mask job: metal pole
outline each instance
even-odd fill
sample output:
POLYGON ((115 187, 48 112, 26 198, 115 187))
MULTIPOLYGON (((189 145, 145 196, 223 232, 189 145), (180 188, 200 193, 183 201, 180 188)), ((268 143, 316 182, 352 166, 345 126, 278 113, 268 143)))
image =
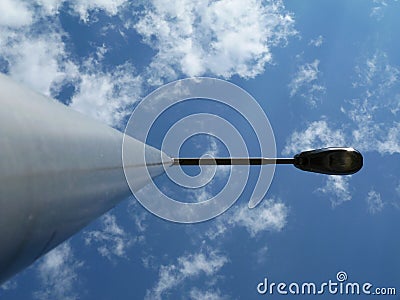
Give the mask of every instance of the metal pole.
POLYGON ((0 284, 19 271, 23 269, 130 195, 131 191, 125 177, 125 170, 134 180, 133 190, 137 190, 150 181, 146 168, 151 167, 151 176, 156 176, 164 172, 163 166, 171 165, 173 161, 160 151, 131 138, 116 130, 86 117, 58 102, 36 93, 16 83, 6 76, 0 74, 0 267, 0 284), (122 158, 122 140, 129 155, 124 169, 122 158), (153 154, 149 165, 145 165, 144 154, 153 154))
POLYGON ((174 158, 173 165, 261 165, 282 164, 294 164, 295 161, 294 158, 174 158))

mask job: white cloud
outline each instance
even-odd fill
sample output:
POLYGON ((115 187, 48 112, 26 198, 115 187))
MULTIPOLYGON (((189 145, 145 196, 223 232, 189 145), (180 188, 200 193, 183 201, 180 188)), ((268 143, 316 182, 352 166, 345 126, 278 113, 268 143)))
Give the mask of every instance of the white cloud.
POLYGON ((356 79, 353 83, 353 87, 362 87, 366 88, 365 95, 366 98, 377 97, 384 95, 393 94, 393 91, 389 90, 394 87, 394 92, 396 92, 398 85, 398 81, 400 77, 400 69, 398 66, 394 66, 389 63, 388 55, 384 52, 380 51, 376 51, 374 54, 367 57, 363 63, 358 65, 355 67, 356 79))
POLYGON ((149 255, 147 254, 146 256, 142 256, 141 261, 142 261, 142 265, 147 269, 151 269, 156 270, 158 269, 158 265, 156 261, 156 257, 153 255, 149 255))
POLYGON ((395 188, 395 190, 397 197, 392 203, 397 209, 400 209, 400 181, 395 188))
POLYGON ((332 204, 332 207, 338 206, 344 202, 352 200, 351 194, 349 190, 349 181, 351 176, 345 176, 331 175, 327 177, 325 186, 317 189, 317 192, 321 192, 328 195, 332 204))
POLYGON ((32 13, 25 1, 13 0, 2 0, 0 3, 0 26, 11 27, 18 27, 27 25, 31 24, 33 18, 32 13))
POLYGON ((78 90, 72 99, 70 106, 76 110, 108 124, 118 127, 122 126, 122 120, 131 112, 129 106, 138 101, 142 86, 142 81, 140 76, 135 76, 133 66, 129 64, 120 65, 108 72, 101 71, 101 68, 95 60, 89 60, 83 70, 79 75, 79 83, 76 85, 78 90))
POLYGON ((135 26, 136 30, 142 35, 145 42, 158 52, 150 65, 149 70, 156 75, 151 79, 154 84, 160 83, 160 79, 173 80, 181 73, 188 76, 211 74, 228 78, 236 74, 243 77, 253 77, 263 72, 266 63, 272 62, 271 48, 286 42, 288 37, 295 34, 293 27, 294 20, 291 15, 285 12, 282 1, 277 0, 268 2, 256 0, 241 0, 203 1, 181 0, 172 2, 165 0, 153 0, 148 6, 146 13, 135 26))
MULTIPOLYGON (((77 89, 71 100, 71 107, 117 127, 129 106, 141 95, 142 77, 135 75, 133 65, 125 64, 106 71, 101 62, 101 55, 108 50, 102 46, 98 60, 90 56, 83 64, 74 59, 75 55, 64 43, 66 35, 58 18, 60 8, 66 4, 86 22, 92 20, 92 13, 101 10, 112 16, 117 15, 128 1, 122 0, 94 0, 90 1, 78 0, 69 2, 62 0, 11 1, 2 0, 0 7, 0 55, 7 63, 7 71, 15 79, 46 95, 55 96, 66 83, 71 83, 77 89)), ((295 33, 291 15, 285 12, 282 1, 267 2, 252 0, 225 0, 221 1, 177 1, 176 5, 167 1, 155 1, 137 27, 148 43, 156 49, 157 53, 148 72, 159 72, 158 76, 167 78, 169 73, 174 75, 181 73, 188 75, 210 73, 227 77, 237 74, 244 77, 252 77, 263 72, 265 64, 272 62, 271 48, 286 43, 286 39, 295 33), (151 27, 155 25, 163 25, 169 19, 168 26, 151 27)), ((77 271, 84 264, 75 259, 69 244, 65 243, 45 256, 38 266, 39 276, 44 286, 42 290, 35 293, 35 297, 41 299, 75 299, 80 297, 74 293, 74 286, 78 280, 77 271)), ((213 250, 185 256, 178 259, 177 263, 160 269, 160 280, 153 290, 149 291, 149 295, 160 295, 189 278, 200 275, 213 276, 226 264, 227 258, 213 250), (176 279, 169 287, 168 275, 176 279)), ((106 215, 103 219, 103 229, 85 233, 86 243, 96 245, 99 252, 107 258, 124 257, 132 241, 125 231, 116 223, 115 215, 106 215)), ((269 228, 278 229, 282 221, 278 215, 284 210, 276 203, 269 206, 272 215, 263 209, 258 216, 267 223, 261 226, 245 212, 237 212, 232 222, 244 227, 253 235, 269 228)), ((138 218, 139 230, 145 230, 142 219, 138 218)), ((207 299, 214 292, 210 290, 202 295, 207 299)))
MULTIPOLYGON (((244 2, 238 0, 208 1, 196 1, 180 0, 173 3, 167 1, 157 0, 151 3, 135 27, 147 43, 156 49, 157 53, 146 73, 138 77, 132 65, 128 63, 106 70, 102 64, 101 55, 108 51, 106 46, 101 47, 96 61, 96 56, 83 59, 83 64, 75 60, 75 55, 65 43, 66 34, 59 19, 60 8, 69 7, 62 12, 80 15, 81 19, 85 21, 95 20, 97 11, 101 11, 110 16, 114 16, 133 7, 127 0, 77 0, 70 2, 62 0, 36 0, 32 2, 3 0, 1 4, 3 8, 0 21, 0 56, 5 64, 2 70, 9 73, 15 79, 46 95, 56 97, 65 86, 72 85, 76 91, 71 100, 71 104, 73 108, 115 127, 121 127, 121 122, 130 110, 130 106, 137 101, 142 93, 143 81, 161 84, 166 79, 176 78, 178 74, 191 75, 209 73, 228 77, 235 74, 245 77, 252 77, 263 71, 265 64, 271 61, 270 48, 286 42, 288 37, 295 34, 292 17, 285 11, 282 1, 263 2, 258 0, 248 0, 244 2)), ((134 24, 136 16, 127 19, 125 14, 123 22, 134 24)))
POLYGON ((324 40, 323 36, 321 35, 320 34, 317 38, 313 39, 310 40, 309 45, 316 47, 320 47, 323 44, 324 40))
POLYGON ((61 82, 72 80, 72 77, 76 76, 77 68, 75 64, 70 61, 66 60, 65 44, 62 41, 62 34, 53 29, 49 28, 46 34, 40 35, 33 34, 29 30, 16 32, 9 30, 2 31, 3 35, 3 39, 0 43, 0 54, 8 63, 8 69, 10 76, 34 89, 39 92, 49 96, 51 95, 51 88, 58 86, 61 82))
POLYGON ((378 152, 382 154, 389 154, 400 153, 400 123, 396 122, 393 126, 387 129, 387 136, 382 140, 378 142, 377 147, 378 152))
POLYGON ((374 17, 379 20, 383 18, 384 14, 384 12, 383 11, 386 6, 387 8, 387 0, 373 0, 373 2, 375 5, 371 10, 370 16, 374 17))
MULTIPOLYGON (((231 166, 225 166, 221 165, 216 167, 215 174, 214 171, 214 166, 202 166, 202 175, 197 180, 196 185, 200 182, 206 183, 205 178, 210 180, 207 184, 199 188, 186 190, 188 194, 190 202, 202 202, 212 198, 215 194, 214 189, 215 180, 227 178, 230 174, 231 166)), ((215 138, 207 135, 206 139, 207 147, 205 147, 204 153, 199 156, 220 157, 221 155, 221 149, 219 148, 215 138)), ((197 145, 199 149, 203 144, 197 145)))
POLYGON ((90 20, 90 11, 96 11, 101 10, 105 12, 110 16, 116 16, 120 10, 128 1, 126 0, 76 0, 72 2, 73 9, 79 14, 81 19, 86 22, 90 20))
POLYGON ((135 71, 132 65, 128 63, 115 67, 108 71, 104 71, 98 61, 93 58, 88 58, 82 66, 77 64, 70 58, 71 54, 66 52, 64 43, 62 39, 63 34, 56 24, 50 25, 46 32, 40 35, 32 34, 30 30, 14 31, 7 29, 3 29, 3 39, 0 39, 0 55, 8 62, 8 71, 10 76, 39 92, 49 96, 56 96, 65 84, 70 83, 75 87, 76 91, 72 98, 70 106, 75 109, 94 118, 116 127, 122 127, 121 121, 131 112, 130 106, 138 100, 142 90, 142 80, 140 76, 135 75, 135 71))
POLYGON ((284 149, 282 152, 283 155, 288 155, 295 154, 299 152, 313 149, 317 148, 330 147, 341 146, 346 145, 345 134, 343 130, 339 129, 331 129, 328 124, 326 120, 321 120, 309 123, 307 128, 302 131, 294 131, 288 140, 284 149))
POLYGON ((44 300, 51 299, 68 300, 79 299, 80 297, 76 291, 76 285, 78 282, 78 277, 77 272, 83 265, 83 263, 77 260, 74 256, 71 247, 67 241, 50 252, 42 258, 37 266, 37 270, 42 286, 41 290, 34 292, 34 297, 37 299, 44 300))
POLYGON ((393 4, 399 0, 373 0, 373 5, 374 5, 371 9, 370 16, 374 18, 378 21, 382 20, 388 10, 392 9, 393 4))
MULTIPOLYGON (((399 91, 400 85, 400 66, 391 64, 388 55, 381 51, 376 51, 371 55, 362 58, 362 62, 355 67, 355 79, 352 84, 360 98, 348 100, 341 108, 342 113, 348 118, 342 125, 335 128, 325 120, 309 123, 306 128, 301 131, 296 131, 291 134, 284 149, 282 154, 291 154, 308 149, 326 146, 352 146, 363 152, 377 152, 384 155, 400 154, 400 124, 397 120, 397 115, 400 110, 400 95, 399 91)), ((324 187, 316 190, 330 195, 333 206, 337 205, 351 199, 351 194, 349 190, 349 177, 337 178, 329 177, 324 187)), ((372 213, 379 212, 384 206, 379 193, 372 191, 367 196, 368 210, 372 213)), ((394 202, 395 207, 399 205, 394 202)))
POLYGON ((103 72, 101 67, 96 60, 90 59, 82 66, 78 66, 68 58, 62 38, 62 34, 55 32, 47 32, 47 34, 34 37, 18 34, 16 39, 1 51, 9 64, 9 74, 15 79, 48 96, 53 96, 57 94, 62 86, 68 82, 72 83, 76 88, 76 92, 72 98, 70 106, 76 110, 113 126, 120 127, 122 121, 130 112, 129 106, 138 100, 141 92, 141 77, 134 74, 134 68, 129 64, 120 65, 107 72, 103 72))
POLYGON ((256 209, 249 209, 247 205, 236 205, 232 207, 226 212, 215 220, 215 224, 206 234, 209 239, 214 239, 225 233, 228 229, 232 229, 236 227, 243 227, 249 233, 251 237, 255 237, 260 233, 268 231, 279 231, 283 229, 286 224, 289 211, 288 207, 284 203, 270 199, 264 199, 257 207, 256 209))
MULTIPOLYGON (((131 112, 130 106, 138 100, 142 90, 142 80, 140 76, 135 75, 135 70, 131 64, 127 63, 104 70, 104 66, 94 57, 89 57, 81 64, 74 60, 74 53, 69 52, 64 40, 67 35, 64 31, 58 17, 58 10, 64 1, 50 0, 41 0, 29 5, 25 2, 13 2, 11 7, 8 0, 2 4, 8 13, 1 16, 11 14, 15 9, 21 16, 21 20, 25 15, 24 10, 31 15, 35 16, 34 20, 16 24, 7 19, 0 19, 0 57, 6 64, 5 69, 10 76, 39 92, 49 96, 57 96, 64 86, 68 84, 73 85, 76 91, 71 100, 71 107, 83 113, 116 127, 122 127, 121 121, 131 112), (47 25, 43 26, 43 21, 47 25)), ((102 10, 113 16, 126 1, 118 0, 113 1, 95 0, 93 1, 75 1, 71 4, 81 14, 87 17, 91 11, 102 10)), ((105 46, 97 51, 99 58, 108 50, 105 46)))
POLYGON ((69 12, 79 15, 82 21, 87 22, 91 20, 91 14, 101 11, 110 16, 115 16, 128 4, 128 0, 75 0, 71 1, 65 0, 34 0, 30 1, 18 0, 2 0, 0 3, 0 26, 11 27, 17 28, 23 26, 30 25, 38 19, 38 18, 50 16, 57 16, 60 12, 61 7, 65 4, 70 8, 69 12))
MULTIPOLYGON (((205 153, 205 154, 202 155, 208 155, 215 158, 216 157, 220 157, 221 155, 221 149, 219 149, 218 145, 215 138, 208 136, 207 140, 209 144, 208 143, 208 148, 205 153)), ((231 168, 232 167, 228 166, 219 165, 217 167, 215 176, 218 178, 226 178, 230 173, 231 168)))
POLYGON ((37 13, 39 13, 45 16, 48 16, 57 15, 61 6, 67 0, 34 0, 30 2, 37 3, 38 7, 37 13))
POLYGON ((36 12, 45 15, 57 15, 59 11, 63 4, 67 4, 71 8, 72 12, 80 16, 80 19, 85 22, 90 22, 93 14, 99 11, 103 12, 109 16, 114 16, 118 14, 124 7, 124 5, 128 3, 128 0, 75 0, 71 1, 65 0, 34 0, 32 4, 38 5, 36 12))
POLYGON ((146 299, 162 299, 163 295, 183 284, 186 280, 196 278, 201 275, 204 275, 208 277, 213 277, 228 261, 227 257, 214 250, 206 250, 194 254, 190 254, 178 257, 176 264, 162 265, 159 270, 159 277, 155 286, 146 292, 146 299))
POLYGON ((288 212, 288 208, 281 202, 277 202, 271 199, 267 200, 263 200, 262 205, 260 205, 255 209, 249 209, 245 206, 238 206, 238 208, 233 211, 233 215, 228 221, 228 225, 239 226, 244 227, 249 233, 253 237, 262 232, 267 231, 278 231, 282 230, 286 223, 288 212))
POLYGON ((317 58, 311 63, 306 63, 300 66, 299 67, 291 82, 289 84, 290 92, 290 96, 300 95, 301 97, 307 99, 308 104, 315 106, 321 96, 325 93, 326 89, 324 86, 319 83, 320 79, 320 72, 318 68, 320 62, 317 58))
MULTIPOLYGON (((400 123, 396 122, 389 126, 390 123, 379 123, 374 120, 374 111, 378 108, 371 105, 366 101, 362 102, 358 101, 351 102, 352 109, 347 111, 343 109, 342 110, 354 124, 355 129, 351 130, 343 126, 337 129, 332 129, 326 120, 312 122, 302 131, 294 131, 288 140, 282 154, 288 155, 311 149, 333 146, 351 146, 363 152, 377 151, 381 154, 389 154, 400 153, 400 123)), ((329 195, 333 207, 339 205, 346 201, 350 201, 352 197, 349 188, 349 183, 351 176, 328 176, 325 185, 316 191, 329 195)))
POLYGON ((361 98, 348 101, 349 109, 342 108, 342 110, 354 123, 352 134, 353 142, 360 150, 367 151, 376 151, 382 154, 391 154, 400 152, 400 145, 399 122, 391 121, 399 110, 400 67, 389 64, 389 60, 386 53, 379 51, 366 59, 364 63, 356 66, 355 70, 357 80, 352 84, 355 88, 360 89, 361 98))
POLYGON ((101 217, 102 226, 102 230, 95 230, 84 233, 85 237, 85 244, 88 245, 97 244, 97 250, 101 256, 105 257, 110 260, 116 257, 121 258, 126 258, 126 251, 133 243, 133 239, 118 225, 116 221, 116 217, 110 213, 108 213, 101 217))
POLYGON ((367 99, 363 101, 357 100, 349 101, 351 108, 350 110, 341 109, 354 123, 350 134, 348 140, 351 141, 351 145, 361 151, 366 152, 375 151, 383 155, 388 154, 400 153, 400 123, 395 121, 389 122, 392 118, 392 110, 384 104, 380 105, 373 99, 367 99), (379 116, 384 116, 383 122, 377 117, 379 116))
POLYGON ((222 300, 227 299, 229 298, 220 294, 222 293, 218 290, 201 290, 197 288, 192 288, 189 295, 190 299, 197 300, 222 300))
POLYGON ((382 201, 380 193, 376 192, 375 190, 371 190, 368 194, 366 200, 368 208, 368 210, 371 214, 375 214, 381 212, 384 206, 384 205, 383 201, 382 201))
POLYGON ((377 139, 379 130, 378 124, 373 120, 373 116, 372 111, 376 109, 366 100, 362 102, 360 101, 352 101, 351 104, 353 106, 351 110, 347 111, 342 110, 354 123, 353 129, 351 132, 351 138, 353 142, 354 147, 362 151, 373 151, 372 147, 376 147, 370 142, 377 139))
POLYGON ((206 187, 201 187, 196 189, 192 189, 187 191, 189 198, 190 202, 203 202, 208 200, 212 198, 213 196, 212 190, 212 186, 204 186, 206 187))
MULTIPOLYGON (((326 120, 317 121, 311 122, 305 130, 301 131, 294 131, 288 140, 283 151, 282 150, 283 155, 292 155, 304 151, 318 148, 331 147, 341 147, 349 145, 355 147, 360 144, 353 145, 355 144, 347 142, 347 136, 346 131, 342 129, 334 129, 330 128, 326 120)), ((320 192, 329 196, 333 207, 342 204, 343 202, 351 200, 351 194, 349 190, 349 181, 351 176, 327 176, 325 186, 317 189, 317 192, 320 192)))
POLYGON ((255 254, 256 260, 258 264, 264 264, 266 262, 267 258, 267 254, 269 249, 268 246, 265 245, 265 246, 259 248, 255 254))
POLYGON ((136 228, 139 233, 143 233, 146 231, 147 227, 147 216, 149 216, 149 212, 148 211, 143 209, 143 207, 139 204, 137 200, 132 197, 131 201, 129 203, 129 207, 128 209, 130 217, 133 219, 136 226, 136 228))
MULTIPOLYGON (((363 63, 356 66, 355 71, 355 80, 352 85, 359 95, 359 99, 348 100, 341 110, 347 120, 335 128, 325 120, 315 121, 308 124, 305 129, 293 132, 289 138, 282 153, 287 155, 310 149, 331 146, 351 146, 363 152, 375 151, 383 155, 400 153, 400 123, 393 119, 399 110, 400 67, 390 64, 386 53, 378 51, 364 59, 363 63)), ((337 205, 351 199, 351 194, 348 189, 349 177, 328 177, 326 185, 317 190, 331 196, 332 204, 337 205)), ((310 78, 316 77, 311 67, 310 78)))
POLYGON ((12 290, 16 289, 18 285, 16 280, 15 279, 11 279, 7 281, 1 285, 0 286, 0 290, 9 291, 7 290, 12 290))

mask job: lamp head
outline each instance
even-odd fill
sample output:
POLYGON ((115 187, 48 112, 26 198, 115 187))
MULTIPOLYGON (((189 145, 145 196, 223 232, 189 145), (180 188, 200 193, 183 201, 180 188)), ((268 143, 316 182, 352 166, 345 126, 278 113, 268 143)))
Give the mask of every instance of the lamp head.
POLYGON ((359 152, 353 148, 323 148, 321 149, 311 150, 302 152, 294 156, 294 166, 302 170, 312 172, 333 175, 349 175, 357 172, 363 167, 363 158, 360 152, 359 152))

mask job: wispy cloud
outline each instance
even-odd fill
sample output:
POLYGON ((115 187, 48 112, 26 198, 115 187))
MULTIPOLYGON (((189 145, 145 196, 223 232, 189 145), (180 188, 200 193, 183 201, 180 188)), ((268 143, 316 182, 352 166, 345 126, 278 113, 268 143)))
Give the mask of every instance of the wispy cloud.
POLYGON ((127 249, 132 245, 134 241, 132 237, 131 237, 117 224, 116 217, 110 213, 108 213, 101 217, 102 230, 95 230, 84 233, 85 239, 85 245, 91 245, 93 244, 97 245, 97 250, 101 256, 105 257, 110 260, 117 258, 127 258, 126 253, 127 249))
MULTIPOLYGON (((375 151, 383 155, 400 153, 400 123, 393 118, 398 113, 400 96, 399 89, 400 67, 389 64, 387 55, 379 51, 367 57, 364 61, 355 67, 355 80, 351 85, 360 93, 360 98, 347 100, 341 109, 346 121, 338 125, 333 124, 324 119, 308 123, 304 130, 295 130, 288 139, 282 154, 287 155, 310 149, 331 146, 352 146, 363 152, 375 151)), ((333 207, 351 199, 351 194, 348 188, 350 177, 328 177, 325 186, 316 190, 331 196, 333 207)))
POLYGON ((320 47, 323 44, 324 40, 323 36, 321 35, 320 34, 317 38, 313 39, 310 40, 309 45, 316 47, 320 47))
POLYGON ((400 197, 400 181, 395 189, 396 192, 399 197, 400 197))
POLYGON ((189 295, 190 299, 195 300, 220 300, 229 299, 229 297, 225 296, 223 296, 219 289, 213 290, 201 290, 197 288, 193 288, 192 290, 191 288, 189 295))
POLYGON ((29 10, 36 12, 36 17, 41 16, 53 16, 58 14, 63 5, 66 5, 71 13, 78 15, 83 22, 90 22, 94 13, 100 11, 109 16, 116 16, 128 2, 128 0, 76 0, 72 1, 64 0, 34 0, 29 2, 29 5, 23 5, 17 1, 13 1, 13 5, 7 4, 10 0, 5 0, 7 10, 5 12, 16 10, 15 7, 19 8, 18 12, 24 11, 22 6, 29 7, 29 10))
POLYGON ((147 224, 146 222, 149 215, 149 211, 142 209, 141 205, 139 204, 137 200, 132 197, 131 202, 130 200, 128 209, 130 217, 133 219, 136 226, 136 230, 137 230, 139 234, 144 234, 147 229, 147 224))
POLYGON ((395 117, 399 109, 400 67, 396 66, 390 64, 386 53, 378 51, 366 59, 365 62, 356 66, 355 71, 357 80, 353 81, 353 87, 360 90, 361 98, 348 101, 348 108, 342 107, 342 111, 354 122, 355 129, 351 132, 354 142, 360 150, 369 151, 376 151, 382 154, 388 154, 399 153, 400 147, 399 122, 397 122, 395 117))
POLYGON ((332 129, 328 124, 327 120, 322 120, 320 121, 316 121, 309 123, 306 129, 302 131, 294 131, 289 138, 283 151, 282 152, 283 155, 290 155, 295 154, 299 152, 308 150, 312 149, 346 144, 345 135, 342 129, 332 129))
POLYGON ((349 102, 352 106, 352 110, 343 110, 354 123, 353 129, 350 134, 349 140, 353 146, 365 152, 368 151, 375 151, 383 155, 388 154, 400 153, 400 123, 396 121, 389 122, 393 118, 387 108, 385 108, 385 104, 381 105, 376 103, 373 99, 368 99, 363 101, 358 100, 349 102), (379 121, 379 116, 385 116, 384 122, 379 121))
POLYGON ((381 20, 384 16, 384 11, 387 6, 387 4, 386 0, 375 0, 372 2, 376 5, 375 6, 371 8, 370 16, 376 18, 377 20, 381 20))
POLYGON ((369 98, 379 97, 385 94, 388 94, 394 91, 396 95, 396 87, 399 85, 398 80, 400 76, 400 68, 389 63, 388 55, 382 51, 378 51, 366 57, 364 61, 355 67, 356 80, 353 83, 353 87, 361 87, 365 88, 364 97, 369 98), (393 91, 389 90, 393 88, 395 89, 393 91))
POLYGON ((265 64, 272 61, 271 48, 281 44, 285 44, 288 38, 296 33, 293 27, 294 21, 292 16, 285 11, 282 0, 266 2, 255 0, 245 0, 200 1, 182 0, 173 2, 165 1, 152 1, 148 4, 146 12, 135 26, 136 30, 142 35, 145 42, 158 52, 148 68, 156 75, 152 78, 157 85, 160 77, 169 80, 176 78, 179 73, 189 76, 211 74, 227 78, 236 74, 243 77, 253 77, 264 71, 265 64))
MULTIPOLYGON (((218 146, 216 139, 209 136, 207 136, 207 139, 208 145, 204 154, 202 155, 207 155, 213 157, 220 157, 221 155, 221 150, 218 146)), ((215 176, 218 178, 224 178, 229 175, 231 167, 229 166, 225 166, 221 165, 217 167, 215 176)))
MULTIPOLYGON (((285 155, 292 155, 299 152, 318 148, 337 146, 346 146, 348 142, 346 140, 346 132, 342 129, 334 129, 330 128, 326 120, 317 121, 311 122, 305 130, 293 132, 291 136, 288 140, 284 149, 282 152, 285 155)), ((342 204, 343 202, 351 200, 352 196, 349 190, 349 184, 350 176, 342 177, 344 176, 333 176, 335 175, 326 177, 325 186, 317 189, 316 192, 323 193, 329 197, 333 207, 342 204)))
POLYGON ((395 208, 400 209, 400 181, 395 188, 395 190, 396 196, 394 201, 393 202, 394 207, 397 207, 395 208))
POLYGON ((262 232, 269 231, 278 231, 282 230, 285 225, 287 221, 288 212, 288 208, 282 202, 276 201, 272 199, 263 200, 263 204, 256 208, 258 209, 251 210, 246 207, 240 206, 234 210, 232 217, 228 221, 228 225, 235 226, 244 227, 249 233, 253 237, 262 232))
POLYGON ((389 127, 387 130, 387 134, 388 135, 384 136, 384 139, 379 141, 377 145, 377 149, 379 153, 384 154, 389 154, 400 153, 400 123, 397 122, 393 124, 393 127, 389 127))
POLYGON ((317 189, 317 192, 321 192, 329 197, 332 204, 332 207, 336 207, 344 202, 351 200, 352 198, 349 188, 349 181, 351 176, 343 176, 331 175, 327 177, 325 186, 317 189))
POLYGON ((381 197, 380 193, 372 189, 372 190, 369 191, 366 199, 368 210, 371 214, 375 214, 380 212, 384 208, 384 204, 381 198, 381 197))
POLYGON ((254 256, 259 264, 264 264, 267 260, 267 254, 269 250, 268 246, 265 245, 265 246, 259 248, 254 255, 254 256))
POLYGON ((235 205, 222 215, 215 220, 215 223, 206 234, 208 238, 213 240, 218 237, 226 233, 226 231, 237 227, 244 227, 251 237, 255 237, 262 232, 271 231, 279 231, 283 229, 287 222, 287 218, 289 213, 289 208, 282 202, 271 199, 265 199, 258 205, 256 209, 249 209, 247 205, 235 205))
POLYGON ((183 284, 186 280, 193 279, 199 276, 203 275, 207 277, 213 277, 228 261, 227 257, 214 250, 207 249, 197 253, 184 255, 180 257, 178 257, 176 263, 161 266, 159 270, 159 276, 157 282, 153 288, 148 290, 146 294, 146 299, 162 299, 165 294, 183 284))
MULTIPOLYGON (((193 189, 189 189, 187 192, 188 196, 188 200, 192 202, 202 202, 212 198, 215 194, 214 192, 215 184, 217 179, 223 179, 230 175, 231 166, 221 166, 216 166, 215 173, 214 172, 215 166, 202 166, 202 175, 197 179, 198 183, 202 182, 206 183, 204 179, 212 179, 204 186, 199 188, 193 189)), ((207 144, 204 148, 203 154, 199 156, 221 157, 221 150, 218 145, 215 138, 207 136, 205 140, 207 144)), ((199 144, 198 147, 200 148, 204 146, 199 144)))
POLYGON ((69 243, 65 242, 50 252, 42 258, 37 266, 37 273, 42 285, 39 291, 34 292, 34 298, 41 300, 50 300, 54 299, 69 300, 79 299, 80 297, 77 292, 78 276, 78 271, 83 265, 83 263, 75 258, 69 243))
POLYGON ((320 72, 319 68, 320 61, 316 58, 313 62, 304 64, 299 66, 297 71, 294 75, 293 78, 289 84, 290 92, 290 96, 293 97, 296 95, 298 95, 307 100, 308 103, 314 106, 316 105, 322 95, 325 94, 326 90, 325 86, 320 83, 320 72))
POLYGON ((371 9, 370 16, 374 18, 378 21, 381 21, 385 16, 385 14, 392 8, 394 3, 399 1, 397 0, 373 0, 373 6, 371 9))
POLYGON ((0 290, 2 290, 7 291, 16 289, 18 285, 16 280, 15 279, 11 279, 7 281, 1 285, 0 286, 0 290))

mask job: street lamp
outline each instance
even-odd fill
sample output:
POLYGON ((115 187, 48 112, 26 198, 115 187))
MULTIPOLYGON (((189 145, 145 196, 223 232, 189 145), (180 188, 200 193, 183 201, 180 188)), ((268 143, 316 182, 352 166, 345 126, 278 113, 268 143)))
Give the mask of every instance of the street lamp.
POLYGON ((306 171, 331 175, 349 175, 357 172, 363 167, 363 158, 360 152, 352 148, 346 148, 328 147, 330 148, 325 148, 306 151, 297 154, 292 158, 175 158, 173 164, 174 165, 257 165, 280 164, 292 164, 297 168, 306 171))

